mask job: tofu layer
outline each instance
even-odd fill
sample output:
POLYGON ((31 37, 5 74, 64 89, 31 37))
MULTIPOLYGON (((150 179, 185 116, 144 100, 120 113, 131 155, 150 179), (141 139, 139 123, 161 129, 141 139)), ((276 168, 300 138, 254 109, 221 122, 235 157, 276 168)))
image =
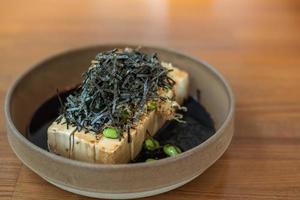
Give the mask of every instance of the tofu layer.
MULTIPOLYGON (((97 136, 91 132, 87 133, 83 130, 78 132, 76 128, 71 126, 67 127, 63 119, 60 123, 54 122, 50 125, 47 132, 48 134, 48 146, 50 151, 59 155, 76 160, 86 161, 86 162, 110 164, 126 163, 135 158, 141 150, 144 141, 147 136, 147 132, 152 136, 154 136, 158 130, 164 125, 169 116, 167 112, 171 106, 171 102, 167 101, 159 104, 159 108, 155 111, 150 112, 142 116, 139 122, 134 127, 130 129, 129 133, 123 133, 123 137, 120 139, 111 139, 101 136, 97 136), (129 138, 130 137, 130 142, 128 142, 129 138)), ((165 94, 170 97, 174 96, 175 100, 178 104, 182 104, 184 100, 188 95, 189 79, 188 74, 184 71, 174 67, 170 64, 162 63, 163 66, 174 71, 170 72, 170 77, 176 82, 173 89, 165 94)))

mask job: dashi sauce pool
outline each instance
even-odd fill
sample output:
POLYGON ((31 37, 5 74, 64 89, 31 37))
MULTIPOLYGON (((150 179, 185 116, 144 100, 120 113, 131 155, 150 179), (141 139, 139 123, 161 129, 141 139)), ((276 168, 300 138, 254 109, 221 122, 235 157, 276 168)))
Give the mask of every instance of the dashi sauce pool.
MULTIPOLYGON (((154 138, 162 145, 171 144, 178 146, 183 152, 188 150, 204 142, 215 133, 214 123, 208 112, 206 110, 200 103, 190 96, 184 103, 183 106, 187 107, 187 112, 182 112, 185 123, 181 123, 174 120, 166 122, 162 128, 157 133, 154 138)), ((60 106, 58 95, 55 95, 45 102, 37 109, 33 115, 27 130, 27 138, 34 144, 39 147, 48 151, 47 138, 47 130, 51 123, 59 116, 60 106)), ((144 147, 139 155, 131 162, 143 162, 149 158, 161 159, 166 157, 161 148, 154 151, 147 151, 144 147)), ((63 100, 73 91, 71 90, 58 94, 63 100)))

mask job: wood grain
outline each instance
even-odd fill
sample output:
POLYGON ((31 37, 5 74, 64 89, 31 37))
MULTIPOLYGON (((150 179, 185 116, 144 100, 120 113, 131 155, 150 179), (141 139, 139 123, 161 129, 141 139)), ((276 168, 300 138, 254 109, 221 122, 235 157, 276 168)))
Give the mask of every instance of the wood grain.
MULTIPOLYGON (((95 44, 114 42, 128 42, 164 46, 179 49, 207 61, 220 70, 231 83, 237 99, 236 130, 233 143, 223 157, 212 167, 194 181, 176 190, 148 199, 300 199, 300 89, 300 1, 294 0, 238 0, 224 0, 216 1, 212 0, 192 1, 168 0, 80 1, 52 1, 48 0, 40 1, 33 0, 23 1, 0 1, 0 102, 2 106, 6 89, 14 78, 34 63, 48 56, 68 49, 95 44)), ((0 199, 87 199, 67 192, 50 185, 21 164, 9 148, 5 134, 4 119, 1 115, 0 123, 0 199)))

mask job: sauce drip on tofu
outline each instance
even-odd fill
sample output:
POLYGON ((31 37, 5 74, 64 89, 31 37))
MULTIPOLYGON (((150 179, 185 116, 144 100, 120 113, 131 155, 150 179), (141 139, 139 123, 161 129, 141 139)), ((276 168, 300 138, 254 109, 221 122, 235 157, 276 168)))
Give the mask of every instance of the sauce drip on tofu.
MULTIPOLYGON (((187 107, 188 112, 182 112, 183 118, 186 123, 180 123, 174 120, 166 122, 162 128, 157 133, 154 137, 161 144, 172 144, 178 146, 182 151, 186 151, 204 142, 215 133, 214 123, 209 114, 201 104, 190 96, 184 103, 183 106, 187 107)), ((48 151, 47 138, 47 129, 49 126, 59 115, 60 104, 57 95, 55 95, 39 107, 34 114, 27 130, 27 138, 36 145, 48 151)), ((166 157, 161 148, 150 152, 143 148, 139 155, 131 162, 144 162, 148 158, 160 159, 166 157)), ((68 90, 70 91, 60 93, 60 98, 65 99, 73 90, 68 90)), ((66 151, 70 151, 70 149, 66 149, 66 151)))

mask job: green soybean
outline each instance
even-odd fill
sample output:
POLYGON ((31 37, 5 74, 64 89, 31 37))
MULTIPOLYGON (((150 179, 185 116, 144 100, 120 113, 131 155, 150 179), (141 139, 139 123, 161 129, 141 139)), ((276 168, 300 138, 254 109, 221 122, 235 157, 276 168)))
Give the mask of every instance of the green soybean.
POLYGON ((119 138, 119 133, 118 129, 114 128, 110 128, 112 127, 108 128, 105 128, 103 131, 103 133, 104 137, 108 138, 115 139, 119 138))
POLYGON ((167 145, 164 145, 163 150, 166 155, 171 156, 169 157, 175 156, 181 153, 182 152, 177 146, 169 144, 165 144, 167 145))
POLYGON ((160 145, 158 141, 152 138, 149 138, 145 140, 144 145, 146 149, 152 151, 160 147, 160 145))

